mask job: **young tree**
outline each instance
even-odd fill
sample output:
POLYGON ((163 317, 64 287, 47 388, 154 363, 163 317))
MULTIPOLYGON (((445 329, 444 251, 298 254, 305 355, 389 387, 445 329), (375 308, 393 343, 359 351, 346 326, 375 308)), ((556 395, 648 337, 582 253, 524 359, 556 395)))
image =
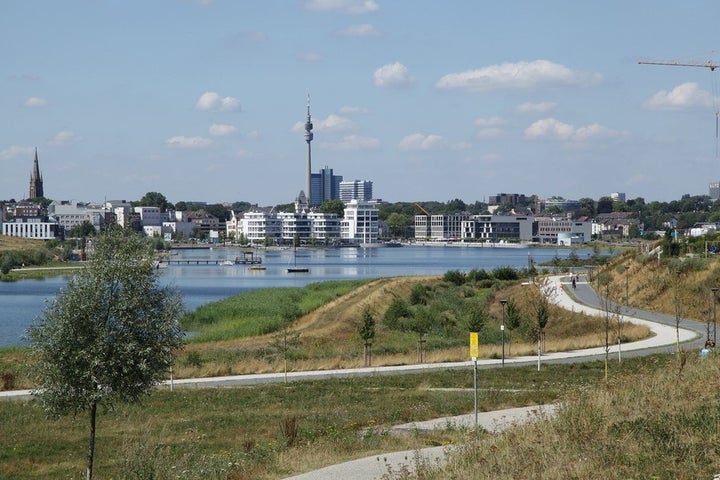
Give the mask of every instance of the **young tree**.
POLYGON ((144 239, 126 230, 114 228, 97 237, 92 257, 85 268, 69 280, 67 286, 48 305, 40 318, 28 330, 34 359, 33 370, 37 388, 33 393, 52 418, 89 411, 89 444, 87 462, 87 480, 92 480, 97 408, 101 404, 110 407, 117 402, 137 402, 154 386, 164 379, 173 362, 173 352, 182 347, 182 333, 179 326, 179 320, 184 310, 180 296, 175 290, 158 287, 152 247, 144 239))
POLYGON ((359 331, 360 336, 364 344, 364 362, 365 366, 370 366, 371 362, 371 345, 376 333, 375 324, 375 320, 369 305, 365 305, 362 314, 362 319, 359 331))

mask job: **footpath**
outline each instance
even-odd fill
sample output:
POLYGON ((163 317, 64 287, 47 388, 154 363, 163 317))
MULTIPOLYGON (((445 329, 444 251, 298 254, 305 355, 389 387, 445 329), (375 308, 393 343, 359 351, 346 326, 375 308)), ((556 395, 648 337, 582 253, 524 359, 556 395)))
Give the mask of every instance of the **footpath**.
MULTIPOLYGON (((460 369, 472 369, 474 363, 470 361, 383 367, 372 367, 337 370, 260 374, 173 380, 167 381, 159 388, 209 388, 281 382, 375 375, 389 375, 411 373, 433 370, 460 369)), ((623 307, 618 309, 624 321, 646 325, 652 333, 647 339, 621 345, 622 352, 618 352, 618 345, 611 346, 610 354, 614 356, 644 355, 659 351, 674 351, 678 343, 683 344, 683 348, 698 348, 704 341, 705 324, 689 320, 682 320, 677 328, 674 317, 623 307)), ((439 464, 444 461, 447 447, 434 447, 412 451, 395 452, 363 458, 292 477, 287 480, 359 480, 378 479, 388 475, 389 471, 398 472, 400 468, 411 468, 418 464, 439 464)), ((548 297, 549 302, 569 310, 602 317, 608 313, 600 307, 601 301, 582 276, 576 283, 576 288, 572 290, 570 276, 550 276, 551 292, 548 297)), ((554 413, 556 405, 544 405, 478 413, 477 426, 492 432, 499 432, 516 424, 546 418, 554 413)), ((587 349, 562 352, 544 353, 540 356, 505 357, 504 363, 511 366, 532 364, 583 361, 604 358, 605 346, 587 349)), ((441 418, 391 427, 390 432, 400 434, 415 430, 445 429, 449 426, 475 428, 475 413, 465 415, 441 418)), ((31 390, 0 391, 0 400, 18 400, 31 398, 31 390)), ((478 368, 493 368, 501 366, 502 359, 484 359, 477 362, 478 368)))

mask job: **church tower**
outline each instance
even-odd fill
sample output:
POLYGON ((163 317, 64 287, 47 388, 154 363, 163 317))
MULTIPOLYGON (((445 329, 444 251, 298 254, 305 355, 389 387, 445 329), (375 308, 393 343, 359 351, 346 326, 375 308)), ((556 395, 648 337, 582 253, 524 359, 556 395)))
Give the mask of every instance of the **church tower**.
POLYGON ((31 200, 40 197, 44 197, 43 180, 39 169, 38 156, 36 147, 35 153, 33 169, 30 180, 29 193, 29 199, 31 200))

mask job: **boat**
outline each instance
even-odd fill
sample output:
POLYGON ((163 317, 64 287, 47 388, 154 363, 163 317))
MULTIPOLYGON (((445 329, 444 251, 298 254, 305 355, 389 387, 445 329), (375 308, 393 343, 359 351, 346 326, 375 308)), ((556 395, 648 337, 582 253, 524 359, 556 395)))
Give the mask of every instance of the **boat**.
POLYGON ((293 264, 292 266, 288 266, 287 271, 289 273, 306 273, 310 272, 308 267, 299 266, 298 267, 296 262, 297 258, 296 251, 296 247, 294 247, 293 250, 293 264))
POLYGON ((234 262, 229 260, 225 260, 220 263, 220 265, 226 266, 230 266, 234 265, 234 262))
POLYGON ((253 265, 247 268, 250 270, 258 270, 258 271, 262 270, 266 270, 266 267, 261 265, 253 265))

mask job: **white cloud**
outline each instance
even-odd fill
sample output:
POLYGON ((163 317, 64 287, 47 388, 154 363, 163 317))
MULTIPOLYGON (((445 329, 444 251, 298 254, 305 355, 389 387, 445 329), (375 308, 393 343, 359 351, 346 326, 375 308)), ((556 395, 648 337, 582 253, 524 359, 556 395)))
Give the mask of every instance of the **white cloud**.
POLYGON ((345 151, 352 150, 366 150, 378 148, 380 146, 380 142, 377 138, 369 137, 364 137, 356 135, 347 135, 337 142, 322 142, 319 146, 331 150, 341 150, 345 151))
POLYGON ((245 136, 251 138, 257 138, 261 135, 260 134, 258 131, 254 130, 247 133, 245 136))
MULTIPOLYGON (((330 114, 327 118, 319 120, 314 118, 313 123, 313 131, 333 131, 337 132, 344 131, 353 130, 357 127, 352 121, 344 117, 334 114, 330 114)), ((302 132, 305 128, 305 121, 297 121, 291 128, 291 132, 302 132)))
POLYGON ((537 102, 539 103, 526 102, 516 107, 516 110, 520 112, 541 113, 549 111, 555 108, 557 104, 553 102, 537 102))
POLYGON ((305 8, 310 10, 325 11, 336 11, 347 14, 362 14, 371 13, 379 10, 379 7, 374 0, 307 0, 305 3, 305 8))
POLYGON ((48 102, 45 98, 37 97, 30 97, 24 102, 24 106, 30 108, 39 108, 47 106, 48 102))
POLYGON ((443 76, 436 84, 436 88, 448 90, 459 90, 473 93, 512 89, 528 89, 542 87, 564 86, 577 85, 581 86, 595 84, 602 80, 602 75, 576 72, 562 65, 545 60, 536 60, 531 62, 506 63, 458 73, 453 73, 443 76))
POLYGON ((209 128, 209 134, 214 137, 227 136, 236 133, 238 129, 235 126, 223 124, 212 124, 209 128))
POLYGON ((202 137, 198 137, 174 136, 169 138, 165 142, 165 144, 170 147, 185 148, 199 148, 206 147, 212 144, 212 140, 202 137))
POLYGON ((201 95, 196 104, 195 109, 202 111, 217 111, 221 112, 236 111, 240 111, 241 107, 239 102, 240 101, 233 97, 221 97, 215 92, 206 92, 201 95))
POLYGON ((319 54, 311 52, 303 52, 305 53, 300 53, 296 55, 296 58, 301 61, 308 62, 316 62, 322 60, 322 56, 319 54))
POLYGON ((49 144, 58 146, 69 145, 76 143, 82 139, 71 131, 60 131, 50 140, 49 144))
POLYGON ((418 134, 412 134, 405 137, 399 142, 399 149, 404 151, 427 150, 443 147, 447 145, 448 143, 446 138, 442 136, 433 134, 425 135, 417 133, 418 134))
POLYGON ((16 146, 14 145, 4 150, 0 151, 0 158, 6 159, 10 159, 20 157, 31 157, 34 153, 34 147, 28 147, 16 146))
POLYGON ((413 84, 415 80, 409 73, 407 67, 398 62, 385 65, 377 69, 374 73, 374 84, 378 87, 404 87, 413 84))
POLYGON ((535 122, 528 127, 525 131, 525 136, 532 139, 547 138, 566 140, 581 141, 596 138, 609 138, 630 135, 625 131, 621 131, 613 130, 598 124, 593 124, 588 126, 575 128, 575 126, 561 122, 553 118, 546 118, 535 122))
POLYGON ((658 92, 649 99, 645 101, 643 105, 647 108, 653 110, 678 110, 690 108, 705 107, 709 107, 713 106, 713 97, 709 92, 699 89, 698 84, 693 82, 688 82, 679 85, 670 91, 662 90, 658 92))
POLYGON ((358 37, 373 37, 382 36, 382 33, 376 29, 373 25, 369 24, 361 24, 357 25, 351 25, 343 29, 336 31, 337 36, 358 37))

